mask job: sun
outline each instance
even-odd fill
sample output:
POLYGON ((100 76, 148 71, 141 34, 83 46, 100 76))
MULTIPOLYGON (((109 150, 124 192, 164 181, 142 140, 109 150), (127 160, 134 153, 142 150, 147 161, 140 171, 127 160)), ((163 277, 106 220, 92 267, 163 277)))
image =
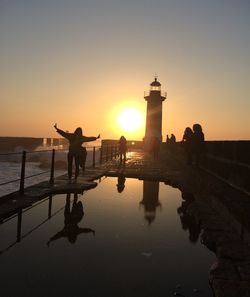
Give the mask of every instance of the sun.
POLYGON ((142 115, 140 111, 134 108, 124 108, 118 115, 118 119, 117 117, 118 123, 119 125, 122 130, 126 132, 134 132, 140 129, 142 125, 143 121, 143 119, 142 115))

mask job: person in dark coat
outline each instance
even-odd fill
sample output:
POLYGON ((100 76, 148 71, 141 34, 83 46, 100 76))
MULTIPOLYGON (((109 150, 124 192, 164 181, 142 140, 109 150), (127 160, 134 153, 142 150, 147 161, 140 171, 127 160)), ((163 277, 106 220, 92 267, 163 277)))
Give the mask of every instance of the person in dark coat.
POLYGON ((204 151, 205 145, 204 138, 204 134, 202 130, 202 128, 200 124, 194 124, 193 127, 193 154, 195 158, 195 163, 198 167, 200 160, 200 158, 202 154, 204 151))
POLYGON ((87 137, 82 135, 82 130, 79 126, 74 133, 72 133, 66 132, 58 128, 56 123, 53 128, 55 128, 57 133, 58 133, 69 141, 68 163, 68 176, 70 180, 72 177, 72 169, 73 159, 75 162, 75 178, 76 180, 79 174, 79 166, 82 165, 81 167, 85 168, 85 162, 86 158, 87 157, 82 154, 86 153, 82 147, 82 144, 85 142, 94 141, 100 138, 100 134, 96 137, 87 137))
POLYGON ((187 162, 186 160, 187 165, 192 165, 192 161, 193 145, 193 132, 191 128, 189 127, 187 127, 184 132, 184 134, 182 140, 183 146, 186 154, 187 162))
POLYGON ((125 164, 126 159, 127 145, 127 141, 125 137, 123 136, 121 136, 118 143, 119 147, 120 163, 120 165, 123 161, 125 164))
POLYGON ((170 141, 171 145, 172 144, 176 143, 176 138, 174 134, 171 134, 170 141))

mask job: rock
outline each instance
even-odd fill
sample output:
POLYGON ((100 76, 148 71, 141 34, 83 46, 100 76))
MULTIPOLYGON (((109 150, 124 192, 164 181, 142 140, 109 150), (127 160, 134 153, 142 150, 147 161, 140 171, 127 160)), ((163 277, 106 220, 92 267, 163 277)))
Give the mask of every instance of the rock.
POLYGON ((217 279, 213 281, 211 285, 214 292, 214 296, 217 297, 249 297, 250 295, 250 283, 246 281, 228 280, 223 280, 217 279))
POLYGON ((239 240, 238 236, 236 234, 232 233, 219 231, 213 230, 204 230, 201 235, 201 243, 207 246, 207 248, 214 252, 216 252, 218 247, 222 245, 229 245, 233 242, 231 241, 235 241, 239 240))
POLYGON ((210 270, 210 274, 209 279, 210 283, 213 283, 214 279, 233 280, 240 280, 239 277, 237 270, 233 264, 233 262, 228 260, 220 259, 219 259, 211 266, 210 270))
POLYGON ((249 281, 250 283, 250 262, 246 263, 243 263, 237 264, 237 268, 240 275, 240 278, 245 281, 249 281))
POLYGON ((244 243, 240 242, 236 242, 219 246, 217 249, 217 255, 219 258, 223 258, 235 260, 249 260, 250 262, 250 251, 248 247, 244 243))

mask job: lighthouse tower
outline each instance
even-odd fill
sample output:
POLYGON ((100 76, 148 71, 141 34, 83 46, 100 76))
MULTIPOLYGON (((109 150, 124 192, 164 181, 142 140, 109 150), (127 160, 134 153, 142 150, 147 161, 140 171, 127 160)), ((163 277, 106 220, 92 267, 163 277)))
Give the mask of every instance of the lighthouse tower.
POLYGON ((164 94, 161 90, 161 83, 158 81, 156 76, 155 79, 150 85, 150 90, 144 97, 147 102, 146 121, 146 127, 145 136, 144 138, 145 144, 150 142, 151 137, 157 137, 160 141, 161 143, 162 139, 162 103, 166 98, 166 91, 164 94))

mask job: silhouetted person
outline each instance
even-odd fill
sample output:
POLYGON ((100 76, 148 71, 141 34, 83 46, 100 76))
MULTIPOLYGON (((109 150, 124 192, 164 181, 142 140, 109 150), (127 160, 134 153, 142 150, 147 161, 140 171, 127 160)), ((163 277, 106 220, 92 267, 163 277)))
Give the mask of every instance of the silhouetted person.
POLYGON ((170 139, 168 134, 167 133, 166 139, 166 143, 170 143, 170 139))
POLYGON ((80 168, 81 166, 83 173, 85 170, 85 166, 87 155, 87 150, 86 148, 81 146, 80 149, 80 160, 79 158, 80 168))
POLYGON ((187 127, 184 132, 184 134, 182 140, 187 159, 186 160, 187 165, 192 165, 192 161, 193 145, 193 132, 191 128, 189 127, 187 127))
POLYGON ((174 134, 171 134, 170 141, 171 145, 172 144, 176 143, 176 138, 174 134))
POLYGON ((118 177, 117 189, 118 193, 124 192, 123 191, 125 187, 125 183, 126 179, 124 175, 121 175, 119 176, 118 177))
POLYGON ((91 233, 95 236, 95 231, 89 228, 82 228, 78 227, 78 224, 82 219, 84 215, 83 206, 81 201, 77 201, 77 194, 74 195, 74 200, 72 205, 72 209, 70 211, 70 194, 67 194, 66 199, 66 203, 64 213, 64 228, 53 236, 50 239, 47 243, 48 246, 51 242, 61 238, 66 237, 71 243, 75 243, 78 235, 82 233, 91 233))
POLYGON ((66 132, 58 128, 56 123, 54 127, 58 133, 69 141, 68 163, 68 177, 71 178, 72 176, 72 169, 73 159, 75 162, 75 178, 76 180, 79 174, 79 168, 80 164, 84 171, 85 166, 86 156, 86 149, 83 148, 82 145, 85 142, 94 141, 99 138, 100 138, 100 134, 96 137, 87 137, 82 135, 82 130, 79 126, 74 133, 72 133, 66 132))
POLYGON ((204 135, 202 131, 202 128, 200 124, 194 124, 193 127, 193 154, 195 159, 195 163, 198 167, 200 160, 200 158, 202 154, 204 151, 205 142, 204 141, 204 135))
POLYGON ((123 136, 121 136, 118 143, 119 145, 119 149, 120 161, 120 165, 123 161, 125 164, 126 159, 127 145, 127 141, 125 137, 123 136))

